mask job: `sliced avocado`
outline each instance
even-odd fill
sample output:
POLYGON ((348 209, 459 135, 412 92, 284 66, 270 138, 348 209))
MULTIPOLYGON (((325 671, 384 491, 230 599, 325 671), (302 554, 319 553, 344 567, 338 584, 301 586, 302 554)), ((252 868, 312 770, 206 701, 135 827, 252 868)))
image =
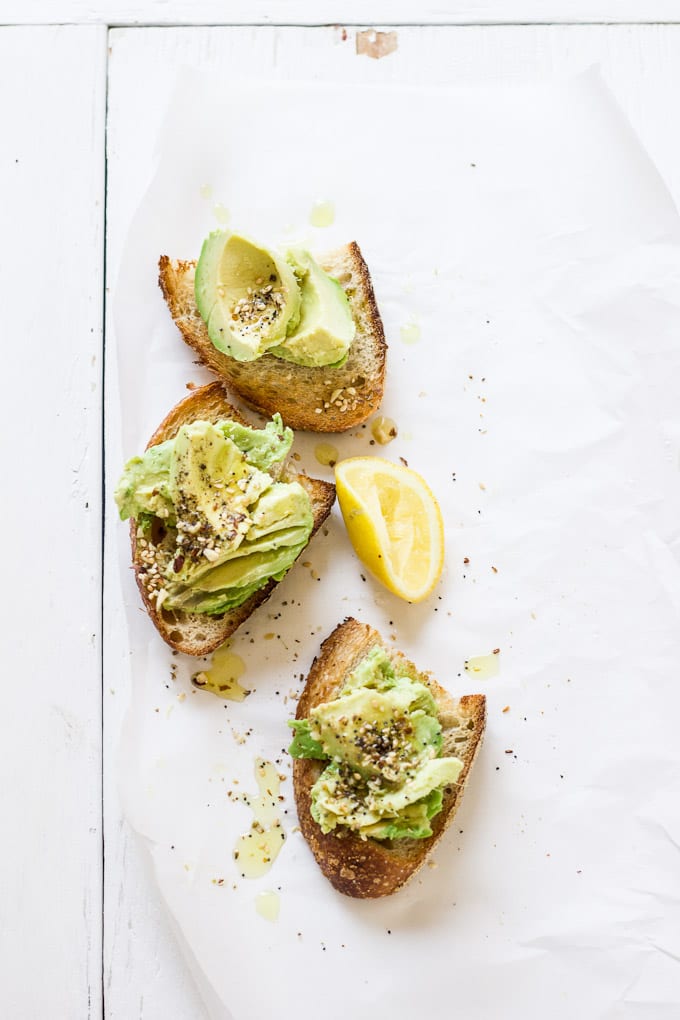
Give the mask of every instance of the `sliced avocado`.
POLYGON ((268 583, 269 578, 263 578, 253 584, 214 593, 203 593, 196 591, 180 605, 171 604, 171 600, 164 602, 164 606, 174 609, 178 609, 195 614, 202 614, 215 615, 224 613, 242 604, 256 592, 268 583))
POLYGON ((263 578, 267 579, 271 576, 285 570, 291 565, 291 546, 286 546, 269 552, 253 552, 245 556, 229 560, 202 576, 194 588, 203 592, 212 592, 250 585, 263 578))
POLYGON ((391 818, 387 818, 370 826, 363 827, 362 835, 380 839, 415 838, 426 838, 432 835, 432 829, 429 823, 431 818, 441 811, 443 800, 442 788, 433 789, 429 794, 400 811, 398 815, 391 818))
POLYGON ((330 831, 338 824, 347 825, 365 835, 371 835, 378 839, 378 825, 386 823, 391 826, 403 819, 408 821, 410 811, 415 803, 429 796, 432 792, 456 781, 463 767, 461 760, 451 758, 441 758, 427 762, 414 772, 408 780, 395 789, 373 790, 368 786, 358 789, 359 797, 352 788, 347 794, 347 779, 334 763, 328 767, 314 785, 312 792, 313 815, 324 831, 330 831))
POLYGON ((313 517, 307 493, 299 482, 278 482, 263 493, 251 513, 251 524, 248 536, 249 542, 267 535, 284 527, 303 527, 310 531, 313 524, 313 517))
POLYGON ((414 735, 412 723, 403 721, 414 698, 410 685, 404 684, 383 693, 369 688, 357 688, 337 700, 323 704, 310 711, 311 734, 323 745, 329 757, 336 758, 354 766, 364 775, 379 775, 381 771, 378 748, 393 738, 402 744, 408 740, 410 754, 416 750, 415 745, 410 746, 414 735))
POLYGON ((204 573, 189 587, 172 589, 164 603, 169 608, 195 613, 217 613, 240 604, 271 580, 281 580, 304 547, 308 539, 308 531, 296 531, 298 539, 302 533, 302 539, 295 544, 290 542, 290 532, 282 533, 282 543, 276 546, 275 539, 270 539, 271 548, 264 550, 251 550, 248 543, 243 543, 234 558, 226 561, 204 573))
POLYGON ((181 427, 175 438, 170 465, 168 490, 176 511, 178 554, 168 566, 165 578, 175 586, 194 584, 220 560, 240 545, 249 527, 249 508, 271 484, 270 476, 249 465, 245 457, 232 440, 226 438, 218 427, 208 422, 197 422, 181 427))
POLYGON ((381 691, 365 686, 355 687, 338 699, 318 706, 310 711, 310 724, 312 735, 322 744, 329 758, 335 758, 352 765, 364 776, 385 774, 388 779, 394 779, 393 769, 381 762, 381 747, 388 746, 414 765, 437 754, 441 745, 441 728, 435 716, 428 715, 416 706, 429 694, 424 685, 406 678, 399 678, 391 688, 381 691))
POLYGON ((204 422, 181 427, 175 439, 170 468, 169 491, 177 512, 178 545, 180 552, 166 570, 167 608, 191 608, 194 592, 213 592, 247 586, 288 569, 309 537, 313 521, 308 495, 299 483, 272 482, 270 475, 255 468, 232 440, 225 437, 223 428, 204 422))
POLYGON ((425 838, 433 833, 429 821, 442 809, 443 788, 457 781, 464 764, 457 758, 441 757, 442 733, 435 702, 428 687, 417 679, 404 662, 396 667, 384 649, 377 645, 354 667, 337 699, 314 707, 307 718, 293 722, 295 737, 289 752, 297 757, 325 757, 328 763, 311 790, 311 814, 325 833, 343 825, 366 837, 378 839, 425 838))
MULTIPOLYGON (((228 561, 236 558, 245 556, 255 552, 264 553, 276 550, 285 546, 295 546, 305 543, 308 535, 308 528, 302 523, 296 526, 287 527, 283 521, 280 528, 273 525, 268 533, 257 538, 245 540, 239 547, 229 554, 228 561)), ((249 537, 252 529, 248 533, 249 537)))
POLYGON ((301 291, 301 314, 297 328, 289 329, 287 338, 270 352, 276 356, 299 364, 313 367, 334 366, 344 361, 356 332, 356 328, 347 297, 341 285, 325 272, 307 251, 295 248, 286 254, 287 259, 295 269, 301 291))
POLYGON ((309 496, 298 482, 278 482, 263 467, 277 468, 291 446, 292 434, 277 415, 263 430, 255 430, 231 421, 198 421, 182 426, 174 438, 147 450, 143 456, 130 460, 115 492, 122 517, 133 516, 148 530, 157 516, 163 520, 175 545, 163 577, 163 606, 199 613, 220 613, 240 604, 272 578, 280 581, 308 541, 314 523, 309 496))
POLYGON ((239 361, 250 361, 259 357, 271 347, 280 343, 299 321, 301 299, 300 290, 293 270, 282 257, 237 234, 218 230, 211 233, 204 242, 195 275, 195 295, 198 311, 206 323, 210 340, 217 349, 239 361))
POLYGON ((308 540, 313 524, 313 517, 307 494, 299 483, 285 483, 277 482, 268 487, 238 526, 238 534, 231 542, 216 534, 210 560, 201 557, 197 563, 174 572, 174 566, 166 575, 171 583, 170 602, 178 606, 187 599, 187 585, 193 590, 214 591, 253 583, 253 568, 259 564, 259 573, 265 577, 265 566, 271 575, 288 569, 308 540))
POLYGON ((396 815, 404 808, 427 795, 433 790, 456 782, 463 767, 462 761, 454 758, 438 758, 426 762, 422 765, 409 777, 409 781, 396 790, 387 790, 375 794, 372 801, 384 815, 396 815))
POLYGON ((169 472, 169 494, 176 508, 202 512, 215 530, 223 530, 232 519, 257 501, 271 485, 271 477, 250 464, 246 456, 231 439, 225 437, 221 428, 207 422, 196 422, 181 427, 175 437, 169 472))

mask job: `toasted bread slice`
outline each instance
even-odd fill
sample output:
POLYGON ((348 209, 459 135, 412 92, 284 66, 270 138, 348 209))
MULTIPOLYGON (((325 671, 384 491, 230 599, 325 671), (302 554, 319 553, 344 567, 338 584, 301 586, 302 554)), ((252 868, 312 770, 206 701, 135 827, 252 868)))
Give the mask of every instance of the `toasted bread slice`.
POLYGON ((197 310, 194 293, 195 262, 172 260, 162 255, 159 262, 159 283, 172 316, 187 344, 194 350, 201 362, 223 379, 251 407, 267 415, 278 411, 286 424, 293 428, 322 432, 341 432, 362 423, 379 407, 383 396, 386 350, 383 327, 367 266, 356 243, 352 242, 319 261, 323 269, 339 281, 347 294, 356 326, 356 332, 346 363, 339 368, 299 366, 268 353, 253 362, 240 362, 218 351, 210 340, 205 323, 197 310))
MULTIPOLYGON (((461 798, 473 762, 480 746, 485 724, 485 696, 471 694, 455 700, 427 673, 417 672, 417 678, 429 688, 436 702, 443 731, 442 755, 460 758, 465 763, 457 783, 445 789, 442 810, 431 820, 432 836, 422 839, 397 839, 389 841, 362 838, 351 830, 340 827, 324 834, 311 815, 311 789, 324 767, 324 762, 308 759, 295 759, 293 769, 294 791, 301 830, 324 874, 339 892, 356 898, 376 898, 394 893, 417 872, 453 818, 461 798)), ((296 718, 307 718, 311 709, 336 697, 347 676, 374 646, 379 645, 387 651, 393 661, 409 662, 402 655, 384 642, 378 631, 349 617, 322 644, 319 656, 315 659, 298 704, 296 718)))
MULTIPOLYGON (((138 541, 136 520, 132 518, 130 529, 133 565, 137 582, 146 610, 163 639, 176 650, 195 656, 209 654, 225 641, 251 614, 255 609, 268 599, 278 582, 271 580, 242 604, 221 615, 192 614, 156 608, 155 600, 149 597, 144 581, 144 571, 149 562, 149 553, 153 553, 153 534, 145 550, 138 541), (146 555, 146 565, 142 559, 142 554, 146 555)), ((229 402, 222 384, 215 382, 196 390, 171 410, 150 439, 146 449, 173 437, 183 424, 199 420, 214 422, 226 418, 250 425, 229 402)), ((280 479, 288 481, 298 481, 305 489, 310 497, 314 519, 313 536, 328 516, 335 499, 335 488, 332 483, 307 477, 284 466, 280 479)))

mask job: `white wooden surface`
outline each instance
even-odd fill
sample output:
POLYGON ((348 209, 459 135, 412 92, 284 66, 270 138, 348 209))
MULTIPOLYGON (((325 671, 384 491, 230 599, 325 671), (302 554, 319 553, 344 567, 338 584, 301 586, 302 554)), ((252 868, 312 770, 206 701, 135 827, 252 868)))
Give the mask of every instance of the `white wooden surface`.
MULTIPOLYGON (((4 705, 0 751, 2 818, 0 956, 0 1015, 16 1019, 102 1017, 120 1020, 198 1020, 206 1014, 165 919, 139 847, 120 818, 115 786, 115 750, 127 693, 119 681, 125 654, 121 621, 109 607, 104 618, 104 793, 106 850, 104 974, 102 987, 101 670, 101 460, 104 156, 108 24, 207 22, 384 22, 678 21, 677 0, 585 0, 443 3, 281 0, 277 3, 213 0, 144 0, 46 3, 35 0, 3 0, 0 23, 78 22, 80 27, 0 27, 0 126, 2 130, 0 237, 6 387, 1 404, 5 475, 8 578, 2 605, 5 639, 4 705), (36 635, 25 566, 40 564, 41 632, 36 635)), ((153 140, 169 83, 181 64, 221 69, 234 77, 372 81, 471 82, 577 70, 597 62, 678 201, 680 194, 680 144, 675 127, 680 80, 680 25, 588 25, 398 28, 398 51, 378 62, 356 54, 354 29, 322 28, 129 28, 108 32, 109 118, 107 283, 113 287, 126 227, 150 174, 153 140)), ((112 478, 123 454, 114 435, 106 453, 112 478)), ((109 543, 106 569, 118 569, 109 543)), ((112 507, 107 507, 109 528, 116 527, 112 507)))
POLYGON ((324 0, 52 0, 3 0, 0 10, 0 18, 3 23, 93 23, 114 26, 139 25, 250 25, 257 24, 290 25, 444 24, 457 25, 533 24, 671 23, 680 21, 680 9, 676 0, 438 0, 324 0))
POLYGON ((0 402, 3 480, 3 690, 0 753, 0 1015, 13 1019, 101 1017, 101 496, 104 126, 106 31, 98 27, 34 28, 0 30, 0 193, 0 260, 2 267, 3 396, 0 402))
MULTIPOLYGON (((110 32, 108 263, 112 287, 127 224, 142 195, 151 167, 154 134, 174 72, 182 65, 221 69, 225 75, 241 78, 424 82, 470 82, 576 71, 597 63, 661 170, 676 197, 680 198, 680 151, 672 126, 680 87, 680 27, 658 26, 531 27, 479 28, 400 28, 398 52, 378 61, 356 55, 354 31, 329 28, 125 29, 110 32)), ((106 801, 107 870, 105 955, 107 1016, 122 1020, 139 1012, 148 1020, 197 1018, 205 1015, 162 917, 157 895, 147 878, 140 849, 120 820, 113 794, 106 801)), ((126 695, 119 688, 106 709, 106 747, 114 746, 126 695)), ((115 671, 121 648, 114 621, 105 650, 105 691, 115 671)), ((105 788, 113 788, 110 773, 105 788)))

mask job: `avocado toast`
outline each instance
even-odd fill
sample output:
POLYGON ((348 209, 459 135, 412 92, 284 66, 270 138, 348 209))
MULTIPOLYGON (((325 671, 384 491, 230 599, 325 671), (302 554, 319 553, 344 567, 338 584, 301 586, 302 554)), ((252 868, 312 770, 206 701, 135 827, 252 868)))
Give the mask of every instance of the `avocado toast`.
POLYGON ((196 261, 172 260, 163 254, 159 262, 159 283, 170 312, 184 339, 205 366, 217 374, 250 406, 264 414, 280 413, 284 422, 292 428, 323 432, 341 432, 364 422, 380 405, 383 394, 387 346, 369 272, 358 245, 352 242, 318 260, 321 267, 344 291, 355 326, 354 336, 344 361, 337 365, 316 366, 295 363, 270 353, 249 361, 239 361, 215 347, 196 302, 196 261))
POLYGON ((143 604, 162 638, 174 649, 192 655, 206 655, 218 647, 265 601, 327 517, 336 496, 333 484, 292 471, 285 459, 293 435, 276 417, 263 429, 253 429, 227 399, 222 383, 215 382, 196 390, 171 410, 150 439, 144 455, 130 460, 115 493, 122 517, 130 517, 132 561, 143 604))
POLYGON ((387 646, 376 630, 349 617, 324 641, 310 671, 297 707, 292 748, 295 797, 301 831, 325 876, 340 893, 359 898, 376 898, 394 893, 416 873, 455 815, 485 727, 485 696, 472 694, 455 700, 429 674, 421 672, 400 653, 387 646))

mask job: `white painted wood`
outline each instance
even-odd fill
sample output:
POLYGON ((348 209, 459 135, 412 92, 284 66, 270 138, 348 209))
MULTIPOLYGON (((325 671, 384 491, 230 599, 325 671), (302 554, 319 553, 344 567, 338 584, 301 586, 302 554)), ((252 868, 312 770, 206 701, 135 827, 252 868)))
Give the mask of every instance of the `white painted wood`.
MULTIPOLYGON (((154 138, 176 70, 183 65, 219 70, 228 78, 470 83, 521 78, 528 75, 573 72, 600 62, 604 76, 661 169, 677 200, 680 196, 680 142, 672 128, 680 85, 680 27, 585 27, 440 28, 400 29, 397 53, 378 61, 356 55, 354 31, 335 29, 272 28, 113 30, 110 36, 108 261, 109 283, 113 288, 127 226, 146 186, 152 166, 154 138)), ((108 1019, 121 1020, 138 1015, 146 1020, 197 1020, 206 1015, 179 955, 153 886, 147 878, 142 851, 119 816, 113 776, 114 752, 126 699, 124 629, 120 609, 106 599, 105 671, 106 821, 107 861, 105 963, 108 1019)), ((112 354, 109 350, 107 456, 111 481, 122 462, 112 354)), ((107 545, 107 577, 118 567, 111 538, 116 516, 109 505, 109 541, 107 545)), ((189 124, 182 144, 191 144, 189 124)))
POLYGON ((0 29, 0 193, 0 260, 2 267, 3 396, 0 405, 3 458, 3 706, 0 718, 0 814, 2 829, 0 880, 0 1015, 23 1020, 41 1017, 101 1018, 101 555, 101 473, 103 224, 106 31, 97 27, 0 29))
POLYGON ((449 0, 417 2, 411 0, 287 0, 113 0, 3 0, 0 18, 4 24, 67 23, 104 24, 114 26, 150 25, 330 25, 334 24, 355 25, 395 24, 414 25, 441 24, 462 25, 538 24, 671 23, 680 21, 680 9, 676 0, 511 0, 449 0))

